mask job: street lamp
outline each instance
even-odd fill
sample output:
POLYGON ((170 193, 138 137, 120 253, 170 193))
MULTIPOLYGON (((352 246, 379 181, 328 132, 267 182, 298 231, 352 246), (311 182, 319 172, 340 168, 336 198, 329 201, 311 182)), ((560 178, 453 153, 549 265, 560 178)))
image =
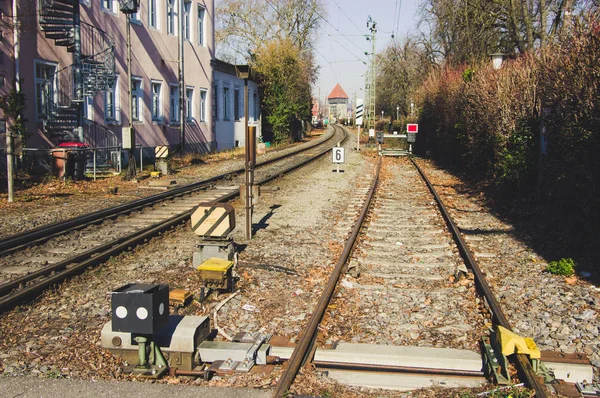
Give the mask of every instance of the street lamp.
POLYGON ((400 119, 399 118, 399 106, 397 106, 397 116, 396 120, 400 119))
POLYGON ((384 116, 384 112, 382 109, 381 114, 381 119, 382 121, 384 116))

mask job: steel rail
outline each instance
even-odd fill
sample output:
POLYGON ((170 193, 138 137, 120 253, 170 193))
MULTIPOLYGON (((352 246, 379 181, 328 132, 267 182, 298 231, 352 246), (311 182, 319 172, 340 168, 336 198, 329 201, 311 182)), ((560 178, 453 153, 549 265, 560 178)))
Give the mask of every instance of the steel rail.
MULTIPOLYGON (((26 247, 42 243, 52 238, 77 229, 81 229, 90 224, 99 223, 107 219, 111 219, 131 212, 155 203, 170 199, 199 190, 205 189, 216 182, 244 172, 245 168, 240 168, 233 171, 180 187, 168 191, 132 201, 124 204, 75 217, 62 221, 42 226, 0 239, 0 256, 8 254, 26 247)), ((287 157, 307 151, 326 142, 334 137, 335 126, 330 135, 326 135, 323 140, 318 140, 294 152, 280 155, 257 163, 256 167, 262 167, 287 157)))
POLYGON ((408 373, 424 375, 439 375, 450 376, 473 377, 485 377, 484 371, 475 371, 419 367, 398 366, 392 365, 370 364, 349 363, 341 362, 313 361, 313 363, 317 368, 324 369, 349 370, 379 372, 385 372, 408 373))
MULTIPOLYGON (((73 257, 18 278, 0 286, 0 313, 16 305, 21 302, 38 294, 44 289, 86 269, 100 264, 112 257, 122 252, 142 243, 156 235, 188 220, 191 215, 192 209, 174 216, 165 221, 150 226, 124 237, 119 238, 73 257), (30 286, 24 287, 23 285, 36 279, 47 277, 30 286), (56 273, 49 277, 45 276, 56 273)), ((289 173, 311 161, 315 160, 332 150, 328 148, 299 163, 291 165, 276 175, 257 182, 258 186, 268 182, 282 174, 289 173)), ((220 197, 218 201, 225 202, 233 199, 239 195, 238 191, 220 197)), ((319 143, 320 145, 336 135, 332 134, 329 138, 319 143)), ((344 136, 342 143, 347 137, 346 132, 342 129, 344 136)), ((334 131, 340 127, 334 126, 334 131)))
POLYGON ((349 238, 346 243, 338 261, 331 275, 323 293, 307 325, 301 335, 300 340, 287 363, 287 367, 282 376, 278 382, 273 396, 277 398, 283 397, 287 392, 292 384, 301 366, 307 358, 315 339, 318 327, 330 301, 343 269, 355 244, 363 223, 368 213, 375 191, 378 182, 382 159, 380 156, 373 182, 368 193, 367 199, 363 207, 358 220, 355 225, 349 238))
MULTIPOLYGON (((439 208, 457 244, 460 253, 467 266, 471 269, 474 275, 476 286, 484 298, 491 313, 495 324, 502 326, 511 331, 512 327, 485 278, 472 253, 468 247, 458 227, 450 215, 441 198, 425 174, 411 156, 409 158, 425 182, 434 197, 439 208)), ((538 378, 530 364, 528 357, 522 354, 516 354, 516 365, 519 372, 528 386, 534 390, 537 398, 546 398, 548 395, 543 385, 538 378)))

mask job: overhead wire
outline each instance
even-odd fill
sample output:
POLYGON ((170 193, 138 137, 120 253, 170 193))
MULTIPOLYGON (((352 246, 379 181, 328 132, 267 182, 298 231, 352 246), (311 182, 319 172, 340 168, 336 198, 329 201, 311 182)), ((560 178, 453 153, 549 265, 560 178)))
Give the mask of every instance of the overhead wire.
POLYGON ((333 0, 334 3, 343 14, 361 34, 362 32, 362 31, 354 22, 345 12, 339 5, 336 1, 337 0, 333 0))

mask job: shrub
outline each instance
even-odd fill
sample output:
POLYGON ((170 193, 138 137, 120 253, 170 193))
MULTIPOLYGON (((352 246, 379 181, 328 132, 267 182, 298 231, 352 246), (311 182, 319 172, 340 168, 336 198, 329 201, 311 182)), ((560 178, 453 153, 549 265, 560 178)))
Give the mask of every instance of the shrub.
POLYGON ((560 275, 569 276, 575 274, 575 262, 570 258, 563 258, 558 261, 552 261, 547 265, 546 271, 551 273, 555 275, 560 275))

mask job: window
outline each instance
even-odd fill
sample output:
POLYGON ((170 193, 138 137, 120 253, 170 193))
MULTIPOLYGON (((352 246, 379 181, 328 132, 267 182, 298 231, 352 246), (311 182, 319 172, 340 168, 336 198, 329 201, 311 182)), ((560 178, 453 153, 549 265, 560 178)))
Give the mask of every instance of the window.
POLYGON ((131 85, 132 97, 132 121, 137 122, 141 122, 143 113, 143 95, 142 78, 138 77, 132 77, 131 85))
POLYGON ((198 18, 197 22, 198 36, 198 44, 203 46, 205 45, 204 30, 204 28, 205 8, 200 5, 198 5, 198 18))
POLYGON ((191 40, 190 25, 191 3, 191 1, 184 1, 184 19, 183 24, 184 22, 183 28, 184 32, 184 38, 189 41, 191 40))
POLYGON ((167 0, 167 33, 171 35, 177 35, 177 29, 176 20, 177 16, 176 5, 176 0, 167 0))
POLYGON ((138 10, 136 13, 129 14, 131 15, 131 22, 139 24, 141 24, 140 14, 139 7, 138 10))
POLYGON ((228 104, 229 100, 229 88, 224 86, 223 91, 223 120, 229 120, 229 108, 228 104))
POLYGON ((218 91, 218 85, 216 84, 215 83, 213 93, 214 91, 214 108, 215 120, 219 120, 219 110, 218 91))
POLYGON ((240 119, 240 90, 238 89, 234 89, 234 120, 239 121, 240 119))
POLYGON ((206 122, 206 107, 207 91, 201 88, 200 93, 200 121, 202 122, 206 122))
POLYGON ((104 106, 105 116, 105 122, 116 124, 120 120, 118 113, 120 111, 119 104, 119 100, 117 88, 118 86, 118 76, 113 88, 105 90, 104 95, 105 102, 104 106))
POLYGON ((94 116, 93 109, 93 97, 88 95, 86 97, 85 95, 84 108, 84 115, 85 119, 89 120, 93 120, 94 116))
POLYGON ((170 122, 175 123, 179 122, 179 89, 178 85, 170 85, 170 122))
POLYGON ((153 81, 151 82, 152 108, 152 120, 156 122, 162 121, 161 102, 161 91, 162 83, 157 81, 153 81))
POLYGON ((188 122, 192 122, 193 120, 193 101, 194 89, 187 86, 186 91, 186 121, 188 122))
POLYGON ((116 8, 117 6, 116 1, 114 0, 101 0, 102 8, 103 10, 107 12, 116 14, 117 12, 116 8))
POLYGON ((158 13, 157 0, 148 0, 148 24, 149 26, 157 29, 159 28, 158 21, 158 13))
POLYGON ((56 78, 54 75, 56 71, 56 64, 43 61, 35 61, 35 76, 36 98, 36 117, 38 121, 45 118, 50 107, 55 101, 56 89, 56 78), (46 80, 52 78, 52 79, 47 81, 46 80))

